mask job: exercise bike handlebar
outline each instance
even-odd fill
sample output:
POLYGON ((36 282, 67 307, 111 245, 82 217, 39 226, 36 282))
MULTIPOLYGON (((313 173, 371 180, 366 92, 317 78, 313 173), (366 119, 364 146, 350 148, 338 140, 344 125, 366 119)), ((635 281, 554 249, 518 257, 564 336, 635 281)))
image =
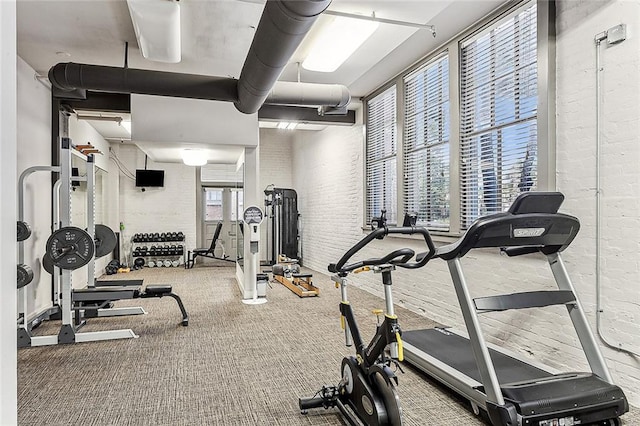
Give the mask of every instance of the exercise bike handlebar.
POLYGON ((372 266, 390 263, 404 268, 411 269, 422 267, 435 255, 435 247, 429 233, 425 228, 413 226, 407 227, 389 227, 383 226, 373 230, 345 253, 337 263, 333 263, 328 266, 328 270, 333 273, 345 274, 363 266, 372 266), (381 258, 373 258, 349 264, 346 263, 349 259, 375 239, 381 239, 390 234, 402 234, 409 235, 418 234, 422 235, 429 251, 417 254, 415 262, 408 262, 416 253, 411 249, 406 248, 396 250, 381 258))

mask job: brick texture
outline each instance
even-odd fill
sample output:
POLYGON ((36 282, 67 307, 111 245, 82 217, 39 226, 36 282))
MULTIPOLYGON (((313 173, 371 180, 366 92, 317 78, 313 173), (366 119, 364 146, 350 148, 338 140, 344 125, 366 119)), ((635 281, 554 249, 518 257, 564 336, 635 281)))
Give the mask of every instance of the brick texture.
MULTIPOLYGON (((637 77, 639 45, 635 32, 639 25, 640 7, 636 1, 582 2, 558 2, 557 71, 557 165, 558 189, 565 193, 566 200, 562 210, 581 218, 582 230, 574 243, 564 254, 565 264, 595 330, 595 54, 594 35, 622 22, 628 25, 629 39, 621 44, 603 48, 604 79, 602 173, 603 205, 602 233, 604 331, 616 342, 640 352, 639 275, 640 214, 639 173, 640 81, 637 77)), ((320 132, 296 132, 293 144, 293 183, 299 194, 302 218, 305 265, 323 272, 363 235, 363 125, 351 127, 330 127, 320 132)), ((568 371, 589 369, 564 307, 550 307, 541 309, 512 311, 481 316, 481 323, 488 340, 558 369, 568 371)), ((496 250, 476 250, 462 259, 472 297, 515 292, 554 289, 555 283, 543 255, 514 258, 501 257, 496 250)), ((457 300, 445 262, 433 261, 424 268, 410 271, 400 270, 394 273, 394 295, 396 303, 455 328, 464 328, 457 300)), ((634 358, 601 345, 615 381, 624 388, 633 405, 640 404, 640 368, 634 358)), ((425 250, 415 239, 388 238, 362 251, 362 258, 376 256, 402 246, 425 250)), ((375 294, 383 295, 378 275, 358 274, 353 283, 375 294)))

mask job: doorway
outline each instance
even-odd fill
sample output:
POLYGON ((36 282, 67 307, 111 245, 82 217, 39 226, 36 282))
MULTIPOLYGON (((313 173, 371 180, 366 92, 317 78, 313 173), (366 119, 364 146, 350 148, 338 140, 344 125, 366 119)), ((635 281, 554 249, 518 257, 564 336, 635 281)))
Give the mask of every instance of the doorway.
POLYGON ((226 187, 203 187, 203 212, 202 216, 203 220, 202 227, 203 233, 202 237, 203 247, 210 247, 218 223, 222 223, 221 231, 218 238, 214 255, 220 258, 225 257, 234 261, 237 257, 237 247, 238 219, 243 208, 243 193, 242 189, 226 187))

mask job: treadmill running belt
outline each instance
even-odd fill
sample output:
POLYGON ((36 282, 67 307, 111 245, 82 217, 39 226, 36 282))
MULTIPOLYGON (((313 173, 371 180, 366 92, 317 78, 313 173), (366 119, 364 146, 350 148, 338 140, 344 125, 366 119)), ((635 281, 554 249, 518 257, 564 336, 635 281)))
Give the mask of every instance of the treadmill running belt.
MULTIPOLYGON (((477 381, 482 383, 475 361, 469 340, 444 329, 422 329, 424 330, 403 331, 402 340, 477 381)), ((551 376, 552 374, 497 351, 490 349, 490 355, 495 368, 499 383, 504 384, 517 382, 551 376)))

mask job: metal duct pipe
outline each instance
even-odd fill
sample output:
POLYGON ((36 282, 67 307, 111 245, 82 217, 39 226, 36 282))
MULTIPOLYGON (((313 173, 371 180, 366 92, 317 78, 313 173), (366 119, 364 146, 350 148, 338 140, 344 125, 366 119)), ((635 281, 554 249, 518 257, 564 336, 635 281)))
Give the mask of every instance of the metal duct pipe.
POLYGON ((346 107, 349 103, 351 99, 350 93, 347 87, 343 85, 335 84, 298 83, 294 82, 276 82, 272 89, 268 94, 265 103, 269 104, 284 105, 315 106, 326 106, 339 108, 346 107))
POLYGON ((238 98, 237 87, 237 80, 232 78, 166 72, 160 71, 113 67, 73 63, 60 63, 53 66, 50 70, 48 76, 53 86, 65 91, 72 91, 76 89, 84 89, 107 92, 140 94, 199 99, 236 102, 238 98))
POLYGON ((277 79, 295 51, 317 18, 330 4, 330 0, 267 0, 265 7, 238 81, 238 101, 234 104, 239 111, 250 114, 256 112, 262 105, 277 79))

